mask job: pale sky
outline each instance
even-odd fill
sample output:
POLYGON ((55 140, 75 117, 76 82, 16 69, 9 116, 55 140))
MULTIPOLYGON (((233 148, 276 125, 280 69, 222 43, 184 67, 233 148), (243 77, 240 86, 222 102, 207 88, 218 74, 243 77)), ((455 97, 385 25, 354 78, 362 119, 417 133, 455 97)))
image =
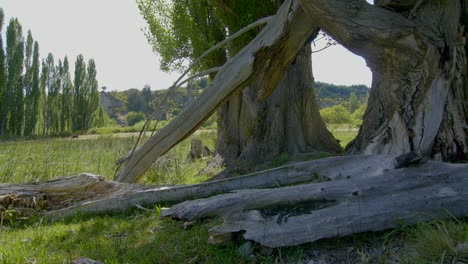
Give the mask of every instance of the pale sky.
MULTIPOLYGON (((95 60, 98 73, 99 86, 107 86, 108 90, 123 90, 131 88, 143 88, 145 84, 149 84, 153 90, 166 88, 170 86, 177 77, 177 74, 169 74, 162 72, 159 68, 158 58, 149 45, 142 31, 146 24, 139 12, 134 0, 0 0, 0 7, 4 8, 5 18, 4 32, 11 17, 17 17, 22 25, 25 37, 28 29, 32 30, 33 38, 39 42, 41 58, 45 58, 49 52, 53 53, 56 62, 67 54, 73 71, 76 55, 82 54, 87 62, 91 57, 95 60)), ((371 74, 363 59, 351 54, 345 49, 339 46, 335 46, 324 51, 313 55, 314 80, 338 84, 365 84, 370 86, 371 80, 371 74)))

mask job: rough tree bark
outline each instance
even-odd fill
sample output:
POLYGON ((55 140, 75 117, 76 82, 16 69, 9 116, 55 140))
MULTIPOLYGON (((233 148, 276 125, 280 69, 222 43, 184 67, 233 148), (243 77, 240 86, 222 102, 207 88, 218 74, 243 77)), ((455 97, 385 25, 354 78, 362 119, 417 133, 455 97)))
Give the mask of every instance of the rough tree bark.
POLYGON ((339 143, 333 137, 326 127, 320 116, 314 93, 311 60, 311 49, 310 44, 306 43, 299 53, 294 61, 287 69, 283 77, 271 95, 266 100, 258 100, 257 95, 258 90, 254 83, 248 87, 236 93, 218 109, 218 134, 216 152, 221 155, 228 166, 234 162, 234 164, 242 164, 244 170, 248 171, 276 157, 281 153, 287 153, 293 156, 314 151, 323 151, 333 153, 341 151, 339 143))
POLYGON ((466 107, 464 89, 466 82, 466 60, 464 46, 464 22, 460 17, 465 4, 461 1, 441 1, 422 2, 406 13, 393 11, 370 5, 361 0, 345 1, 324 1, 297 0, 285 2, 278 13, 249 45, 223 66, 210 86, 198 99, 177 118, 153 137, 126 162, 125 166, 116 179, 120 181, 135 182, 152 162, 197 128, 226 98, 243 87, 258 82, 257 98, 263 99, 270 95, 283 75, 286 68, 295 57, 317 25, 322 28, 351 51, 364 57, 374 74, 373 89, 363 125, 357 138, 347 149, 352 153, 402 154, 411 150, 421 155, 445 160, 460 159, 467 153, 466 132, 466 107))
POLYGON ((309 0, 299 0, 300 4, 319 26, 349 50, 364 57, 373 74, 372 88, 363 123, 358 136, 346 149, 351 153, 400 154, 410 151, 439 160, 457 160, 464 159, 467 152, 466 130, 467 126, 465 89, 466 83, 465 22, 463 16, 466 2, 462 0, 446 1, 409 1, 405 2, 388 0, 376 1, 376 7, 360 0, 347 1, 309 0))

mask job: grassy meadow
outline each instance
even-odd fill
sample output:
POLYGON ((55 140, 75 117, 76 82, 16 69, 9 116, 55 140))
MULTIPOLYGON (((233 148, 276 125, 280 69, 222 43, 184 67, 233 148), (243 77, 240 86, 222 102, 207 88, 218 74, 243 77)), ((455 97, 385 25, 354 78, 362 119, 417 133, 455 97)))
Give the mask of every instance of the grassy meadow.
MULTIPOLYGON (((247 261, 239 256, 237 251, 241 242, 228 244, 221 246, 214 246, 207 243, 209 228, 219 223, 220 219, 213 219, 197 223, 186 229, 183 222, 159 219, 159 207, 155 206, 148 211, 136 209, 123 214, 94 216, 77 216, 71 219, 48 223, 44 222, 40 219, 10 219, 4 213, 0 231, 0 263, 67 263, 82 256, 106 263, 300 263, 313 251, 319 248, 354 248, 353 252, 360 260, 353 263, 390 263, 397 258, 399 263, 456 263, 456 261, 468 261, 468 219, 440 221, 409 227, 404 227, 390 232, 360 234, 342 238, 331 239, 297 247, 272 250, 265 250, 256 245, 256 252, 253 258, 247 261), (397 256, 392 249, 394 244, 401 241, 403 245, 397 256), (378 255, 375 250, 367 245, 378 245, 378 255)), ((115 172, 114 162, 130 150, 136 142, 136 136, 118 137, 107 135, 93 138, 63 139, 5 142, 0 142, 0 182, 15 182, 19 183, 41 181, 86 172, 103 175, 108 179, 112 178, 115 172)), ((151 184, 188 184, 206 181, 207 175, 194 176, 206 165, 208 159, 192 162, 187 159, 190 147, 190 138, 180 144, 157 162, 147 173, 144 183, 151 184)), ((197 133, 192 137, 200 138, 212 151, 215 143, 215 131, 205 131, 197 133)), ((343 146, 354 137, 357 131, 335 129, 333 132, 343 146)))
MULTIPOLYGON (((16 141, 0 143, 0 182, 9 182, 20 183, 42 181, 56 178, 60 176, 68 176, 86 172, 105 176, 108 179, 112 179, 116 170, 115 161, 131 150, 137 141, 138 136, 133 134, 125 137, 117 137, 110 135, 103 135, 95 137, 87 136, 81 136, 77 139, 64 138, 32 141, 16 141)), ((186 158, 190 149, 190 142, 193 137, 201 139, 207 147, 213 150, 215 142, 215 131, 204 131, 185 140, 161 159, 147 172, 144 183, 153 184, 183 184, 199 182, 205 180, 202 175, 196 178, 192 177, 206 166, 207 159, 191 162, 186 158)), ((140 143, 146 140, 143 138, 140 143)))

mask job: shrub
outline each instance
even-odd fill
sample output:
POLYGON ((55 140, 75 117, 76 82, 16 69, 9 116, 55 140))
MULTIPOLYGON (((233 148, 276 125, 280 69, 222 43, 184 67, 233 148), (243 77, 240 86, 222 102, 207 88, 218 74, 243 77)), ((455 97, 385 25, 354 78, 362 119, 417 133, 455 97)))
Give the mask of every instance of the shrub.
POLYGON ((145 114, 141 112, 129 112, 126 117, 126 119, 128 126, 132 126, 141 121, 145 120, 146 118, 145 114))
POLYGON ((344 106, 340 105, 335 105, 335 106, 327 108, 320 110, 320 114, 325 123, 332 124, 340 124, 351 123, 351 115, 347 109, 344 106))

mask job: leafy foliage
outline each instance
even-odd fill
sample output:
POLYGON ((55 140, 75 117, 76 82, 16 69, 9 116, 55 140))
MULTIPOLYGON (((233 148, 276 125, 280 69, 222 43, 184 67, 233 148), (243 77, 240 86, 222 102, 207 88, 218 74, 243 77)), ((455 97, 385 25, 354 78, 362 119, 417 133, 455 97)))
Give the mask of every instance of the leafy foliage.
POLYGON ((125 116, 130 112, 139 112, 144 113, 147 117, 151 117, 157 120, 168 120, 180 114, 184 108, 188 106, 208 85, 209 82, 207 78, 201 78, 189 82, 186 87, 181 87, 171 91, 165 101, 161 101, 168 90, 161 90, 151 91, 151 87, 149 85, 145 85, 141 91, 134 88, 124 91, 116 91, 106 92, 105 95, 110 97, 111 105, 108 114, 114 118, 118 118, 120 116, 125 116))
POLYGON ((33 42, 32 34, 29 30, 28 32, 25 63, 26 67, 24 87, 25 87, 25 119, 24 136, 30 136, 33 132, 37 122, 39 113, 40 84, 40 80, 39 73, 40 75, 39 54, 39 46, 37 42, 33 42))
MULTIPOLYGON (((29 30, 25 41, 21 25, 17 18, 12 18, 8 25, 6 35, 7 40, 5 50, 3 46, 3 40, 0 34, 0 136, 16 137, 20 136, 33 137, 37 135, 56 135, 69 133, 73 131, 84 131, 90 128, 93 123, 101 123, 92 119, 100 117, 100 121, 106 120, 104 111, 99 112, 99 100, 98 83, 96 79, 97 73, 94 60, 89 60, 87 69, 83 56, 79 55, 76 63, 74 83, 71 82, 68 59, 60 60, 56 63, 53 54, 49 53, 46 59, 42 61, 42 72, 39 63, 39 44, 34 40, 29 30)), ((0 33, 3 27, 4 14, 0 7, 0 33)))
POLYGON ((352 85, 350 86, 338 85, 320 82, 315 82, 314 87, 316 92, 317 98, 320 108, 330 107, 337 104, 341 104, 347 108, 352 112, 354 112, 350 110, 356 109, 356 106, 366 101, 369 93, 369 88, 364 85, 352 85), (351 99, 353 104, 351 108, 351 99), (355 96, 357 97, 355 98, 351 98, 355 96), (357 105, 356 103, 356 98, 357 100, 357 105))
POLYGON ((5 96, 5 100, 6 110, 3 114, 2 121, 2 126, 1 130, 3 133, 15 135, 21 134, 24 115, 23 100, 23 78, 22 74, 23 70, 24 48, 24 42, 22 34, 22 27, 17 19, 12 18, 8 25, 6 35, 7 39, 6 52, 6 65, 7 78, 5 96))
MULTIPOLYGON (((176 70, 181 71, 185 66, 217 43, 225 39, 226 34, 231 34, 260 18, 271 15, 275 12, 281 1, 270 0, 266 1, 258 0, 229 0, 225 1, 211 0, 204 1, 194 0, 180 1, 158 0, 137 0, 138 6, 148 25, 146 35, 149 43, 161 56, 161 68, 166 71, 176 70)), ((195 70, 205 69, 224 64, 228 55, 232 56, 254 37, 254 34, 246 34, 231 43, 226 49, 219 49, 201 61, 195 70)))
POLYGON ((141 112, 134 112, 132 111, 128 113, 126 117, 127 123, 130 126, 132 126, 141 121, 144 121, 146 118, 145 114, 141 112))
POLYGON ((325 123, 337 124, 341 124, 350 123, 351 121, 351 116, 349 112, 344 106, 340 105, 336 105, 331 107, 322 109, 320 110, 320 114, 325 123))

